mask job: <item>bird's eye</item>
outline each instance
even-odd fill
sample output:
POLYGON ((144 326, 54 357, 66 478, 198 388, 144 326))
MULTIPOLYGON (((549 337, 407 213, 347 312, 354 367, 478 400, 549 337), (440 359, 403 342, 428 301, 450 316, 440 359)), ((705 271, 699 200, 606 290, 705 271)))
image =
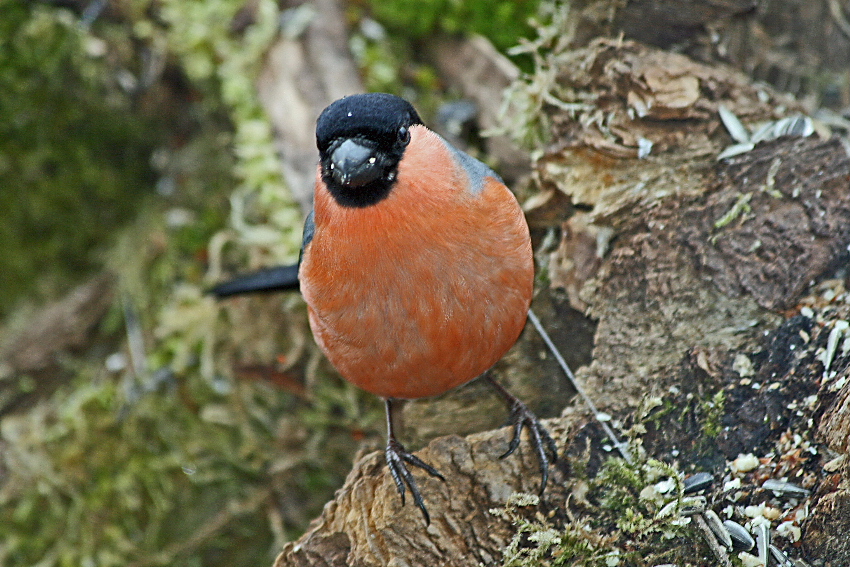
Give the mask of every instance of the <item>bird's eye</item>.
POLYGON ((403 144, 407 144, 410 140, 410 133, 407 127, 403 126, 398 130, 398 141, 403 144))

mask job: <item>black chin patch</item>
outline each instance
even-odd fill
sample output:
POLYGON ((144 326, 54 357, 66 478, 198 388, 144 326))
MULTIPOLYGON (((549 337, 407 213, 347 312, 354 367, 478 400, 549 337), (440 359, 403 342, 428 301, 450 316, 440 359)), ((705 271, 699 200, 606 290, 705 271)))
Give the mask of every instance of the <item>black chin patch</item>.
POLYGON ((356 208, 365 208, 376 204, 386 198, 390 193, 395 182, 395 174, 393 174, 393 180, 388 180, 383 178, 363 186, 357 187, 352 187, 344 186, 338 183, 329 175, 323 173, 322 179, 332 196, 339 205, 343 207, 356 208))

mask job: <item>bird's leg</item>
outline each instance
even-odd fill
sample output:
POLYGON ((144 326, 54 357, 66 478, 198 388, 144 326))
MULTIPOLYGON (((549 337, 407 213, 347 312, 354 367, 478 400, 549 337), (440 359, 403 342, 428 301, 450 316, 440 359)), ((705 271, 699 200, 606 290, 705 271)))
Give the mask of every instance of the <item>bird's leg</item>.
POLYGON ((405 485, 409 488, 417 507, 422 511, 426 524, 430 524, 430 517, 414 478, 405 463, 421 468, 431 475, 445 481, 445 479, 436 469, 405 449, 403 445, 395 438, 392 399, 387 398, 385 402, 387 421, 388 441, 385 453, 387 463, 392 477, 402 500, 402 506, 405 502, 405 485))
POLYGON ((536 416, 525 404, 501 385, 487 372, 485 378, 507 403, 510 411, 510 416, 509 420, 513 427, 513 437, 510 442, 508 449, 500 458, 504 458, 513 453, 520 443, 520 435, 523 428, 527 427, 531 435, 531 440, 538 457, 542 481, 540 491, 542 495, 547 483, 549 474, 548 465, 557 461, 557 447, 555 442, 536 416))

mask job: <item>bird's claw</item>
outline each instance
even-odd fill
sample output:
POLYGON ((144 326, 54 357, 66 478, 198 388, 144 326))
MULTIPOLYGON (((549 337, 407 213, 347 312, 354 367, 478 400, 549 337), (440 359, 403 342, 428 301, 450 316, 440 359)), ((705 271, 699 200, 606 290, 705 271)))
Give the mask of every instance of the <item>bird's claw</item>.
POLYGON ((388 442, 385 453, 387 463, 391 474, 404 506, 405 502, 406 487, 410 489, 414 502, 423 514, 426 524, 430 524, 430 517, 414 477, 407 467, 406 463, 422 469, 432 476, 442 480, 446 480, 435 468, 406 450, 404 446, 392 437, 388 442))
POLYGON ((549 433, 536 416, 523 402, 513 396, 510 400, 510 422, 513 428, 513 435, 506 452, 499 457, 504 458, 512 454, 519 445, 521 432, 524 427, 528 428, 533 446, 538 457, 541 475, 541 482, 540 495, 544 491, 548 481, 549 474, 548 465, 557 461, 557 445, 549 433))

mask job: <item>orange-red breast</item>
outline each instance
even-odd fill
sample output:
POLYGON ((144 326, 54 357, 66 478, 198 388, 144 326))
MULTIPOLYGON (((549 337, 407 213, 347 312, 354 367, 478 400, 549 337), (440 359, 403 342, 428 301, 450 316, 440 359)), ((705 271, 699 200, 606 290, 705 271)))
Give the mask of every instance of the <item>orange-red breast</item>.
MULTIPOLYGON (((343 377, 358 386, 387 400, 389 436, 386 456, 403 502, 406 484, 428 521, 428 513, 405 461, 441 478, 437 471, 404 449, 392 432, 392 398, 417 398, 441 394, 486 372, 515 343, 525 323, 533 289, 533 258, 527 222, 514 196, 490 168, 454 147, 424 126, 411 104, 390 94, 372 93, 345 97, 329 105, 318 118, 316 134, 320 158, 315 187, 314 210, 306 225, 299 275, 301 289, 308 306, 310 324, 318 344, 343 377)), ((540 460, 544 488, 548 474, 548 451, 555 458, 554 443, 531 412, 518 400, 493 381, 498 391, 510 404, 515 433, 508 454, 518 445, 521 427, 529 427, 540 460)))

